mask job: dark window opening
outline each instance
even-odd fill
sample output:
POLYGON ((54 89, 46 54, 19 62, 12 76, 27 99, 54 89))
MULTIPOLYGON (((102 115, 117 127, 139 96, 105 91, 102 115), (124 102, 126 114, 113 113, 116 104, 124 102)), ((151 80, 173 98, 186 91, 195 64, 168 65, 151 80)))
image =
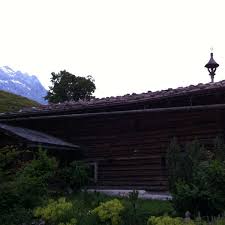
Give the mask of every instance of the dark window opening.
POLYGON ((161 164, 162 168, 165 168, 166 166, 166 159, 167 158, 163 157, 161 159, 161 164))
POLYGON ((95 162, 91 163, 88 163, 88 175, 91 181, 94 181, 92 182, 96 183, 98 178, 98 173, 97 175, 98 171, 97 163, 95 162))

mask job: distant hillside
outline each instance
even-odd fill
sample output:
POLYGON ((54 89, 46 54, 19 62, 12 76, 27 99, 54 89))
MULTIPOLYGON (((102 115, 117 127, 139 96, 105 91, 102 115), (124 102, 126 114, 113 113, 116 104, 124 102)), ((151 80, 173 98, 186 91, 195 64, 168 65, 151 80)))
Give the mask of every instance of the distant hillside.
POLYGON ((4 67, 0 67, 0 90, 6 91, 18 95, 31 99, 42 104, 47 104, 47 101, 43 99, 47 94, 46 90, 42 85, 36 76, 27 74, 28 73, 23 73, 19 71, 14 70, 7 66, 2 66, 4 67))
POLYGON ((21 109, 21 108, 28 107, 36 106, 40 105, 36 102, 28 99, 24 97, 9 93, 4 91, 0 91, 0 113, 4 112, 13 111, 17 111, 21 109))

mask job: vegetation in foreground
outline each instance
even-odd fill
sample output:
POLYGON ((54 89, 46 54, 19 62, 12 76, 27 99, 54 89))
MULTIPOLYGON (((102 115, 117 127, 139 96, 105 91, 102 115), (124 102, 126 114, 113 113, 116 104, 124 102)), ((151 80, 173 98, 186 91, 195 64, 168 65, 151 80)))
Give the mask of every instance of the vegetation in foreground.
POLYGON ((86 166, 80 162, 73 162, 60 168, 58 163, 54 158, 47 156, 46 152, 41 150, 35 153, 27 151, 20 151, 12 147, 6 147, 0 150, 0 179, 2 182, 0 188, 0 224, 5 225, 18 225, 43 224, 43 220, 46 225, 179 225, 183 224, 192 225, 205 225, 209 224, 218 225, 225 225, 225 218, 221 216, 225 209, 225 193, 224 189, 225 181, 225 174, 224 155, 225 149, 224 144, 220 139, 216 139, 214 145, 207 149, 197 141, 192 142, 183 147, 175 140, 170 144, 168 157, 170 177, 170 186, 173 197, 173 202, 150 200, 144 200, 138 199, 138 192, 133 190, 127 198, 115 198, 96 193, 81 192, 80 189, 89 183, 88 174, 88 170, 86 166), (23 160, 27 154, 32 154, 31 160, 23 160), (184 213, 192 215, 184 219, 184 213), (71 193, 72 188, 75 192, 71 193))
POLYGON ((38 106, 39 104, 36 102, 21 96, 20 96, 10 93, 3 91, 0 90, 0 113, 5 112, 11 112, 20 110, 21 108, 28 107, 38 106))
POLYGON ((157 215, 171 214, 172 210, 171 203, 164 201, 149 201, 139 200, 136 192, 131 193, 129 198, 123 198, 117 199, 97 193, 87 193, 86 191, 80 192, 80 188, 85 186, 88 182, 88 171, 85 165, 80 162, 73 162, 60 168, 58 162, 53 158, 47 156, 46 152, 41 150, 35 153, 28 151, 23 151, 10 147, 6 147, 0 150, 0 179, 2 182, 0 188, 0 213, 1 211, 0 222, 1 225, 10 225, 31 224, 34 220, 38 224, 40 220, 44 220, 49 225, 61 225, 65 224, 70 225, 76 224, 80 225, 109 224, 119 224, 123 221, 130 225, 146 224, 147 220, 150 215, 157 215), (67 192, 71 189, 76 190, 71 195, 67 192), (32 158, 28 161, 23 159, 32 158))
POLYGON ((207 146, 202 144, 197 140, 192 141, 184 146, 180 145, 176 139, 171 142, 168 153, 169 178, 170 188, 173 198, 173 205, 178 215, 184 215, 185 211, 190 211, 192 215, 197 216, 199 213, 202 216, 216 216, 223 213, 225 209, 225 145, 222 138, 216 138, 214 141, 214 145, 209 145, 207 146))

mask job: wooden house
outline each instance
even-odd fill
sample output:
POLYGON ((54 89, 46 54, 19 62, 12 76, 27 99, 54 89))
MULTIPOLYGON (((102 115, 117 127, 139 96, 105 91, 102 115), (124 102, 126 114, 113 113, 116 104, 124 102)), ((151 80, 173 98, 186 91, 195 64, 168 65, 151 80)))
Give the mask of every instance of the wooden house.
POLYGON ((94 183, 98 188, 141 189, 160 192, 168 190, 168 177, 166 161, 166 154, 169 143, 173 137, 177 137, 180 142, 187 142, 197 138, 209 145, 217 135, 224 136, 225 126, 225 81, 214 83, 192 85, 187 87, 167 90, 99 99, 94 99, 90 101, 68 102, 26 109, 16 113, 6 113, 0 115, 0 146, 11 142, 33 147, 42 144, 45 148, 60 151, 64 156, 69 152, 77 152, 81 154, 71 154, 70 159, 84 160, 92 167, 94 183))

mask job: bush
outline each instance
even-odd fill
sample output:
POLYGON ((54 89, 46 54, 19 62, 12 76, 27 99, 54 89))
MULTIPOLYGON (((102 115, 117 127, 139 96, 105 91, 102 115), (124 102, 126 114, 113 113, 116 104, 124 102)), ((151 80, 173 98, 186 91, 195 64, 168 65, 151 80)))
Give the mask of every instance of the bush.
POLYGON ((213 225, 225 225, 225 219, 223 218, 220 218, 216 219, 213 223, 213 225))
POLYGON ((180 217, 173 218, 168 216, 164 216, 160 217, 151 216, 148 220, 147 225, 208 225, 206 224, 215 225, 225 225, 225 219, 223 218, 215 218, 211 221, 207 223, 206 221, 202 220, 200 219, 202 218, 198 218, 195 220, 188 219, 178 218, 180 217))
POLYGON ((2 182, 3 183, 13 180, 17 171, 22 165, 24 162, 20 159, 20 155, 21 155, 23 151, 19 151, 19 150, 12 146, 7 146, 5 147, 0 149, 0 179, 2 182))
POLYGON ((81 199, 77 199, 67 200, 64 198, 59 198, 58 200, 54 200, 50 199, 44 206, 36 208, 34 211, 34 216, 43 220, 48 224, 51 225, 75 225, 73 224, 80 225, 98 225, 99 220, 96 214, 91 213, 91 207, 86 206, 82 200, 81 199))
POLYGON ((125 207, 125 209, 122 216, 123 220, 123 225, 134 225, 141 224, 139 225, 146 224, 146 223, 150 215, 155 215, 163 211, 161 215, 165 214, 164 208, 162 207, 163 205, 156 200, 144 200, 138 199, 138 191, 134 190, 133 192, 130 192, 128 198, 122 200, 125 207), (151 214, 154 213, 156 214, 151 214))
POLYGON ((59 225, 76 225, 77 224, 77 220, 73 218, 73 220, 72 218, 69 222, 63 223, 59 223, 59 225))
POLYGON ((168 159, 169 178, 169 182, 170 190, 173 191, 176 187, 176 182, 181 180, 185 180, 187 182, 191 182, 193 178, 193 172, 197 169, 200 162, 206 160, 207 160, 207 152, 204 146, 200 144, 201 143, 197 140, 191 141, 193 142, 187 143, 183 148, 182 146, 178 144, 178 142, 176 138, 174 138, 171 142, 169 147, 168 150, 167 161, 168 159))
POLYGON ((173 196, 173 203, 176 210, 182 217, 187 210, 196 216, 200 211, 202 215, 217 215, 225 210, 225 164, 223 160, 225 152, 222 152, 225 148, 221 141, 217 137, 214 147, 210 150, 208 150, 202 145, 198 141, 194 141, 186 145, 184 150, 174 139, 170 146, 168 158, 170 177, 169 175, 170 185, 170 189, 173 196))
POLYGON ((176 183, 176 190, 173 194, 173 200, 175 207, 179 213, 184 215, 185 211, 190 210, 196 215, 199 211, 203 215, 217 215, 225 210, 225 188, 224 190, 225 183, 225 167, 224 163, 220 162, 217 160, 211 160, 213 161, 202 163, 200 164, 198 169, 194 172, 193 182, 189 183, 182 181, 176 183))
POLYGON ((64 198, 59 198, 57 201, 53 200, 49 200, 47 206, 41 207, 36 208, 34 212, 34 216, 37 217, 39 217, 47 222, 52 225, 66 223, 64 224, 70 223, 74 225, 77 223, 75 218, 73 218, 73 204, 70 202, 66 201, 66 199, 64 198))
POLYGON ((15 225, 26 224, 30 224, 32 220, 33 217, 32 210, 23 208, 24 207, 18 206, 13 208, 12 207, 5 213, 1 212, 0 220, 0 224, 3 225, 15 225))
POLYGON ((183 225, 184 223, 183 219, 179 218, 172 218, 168 216, 159 217, 151 216, 148 220, 147 225, 183 225))
POLYGON ((89 180, 88 173, 88 169, 84 163, 82 162, 73 161, 70 165, 64 168, 59 171, 59 177, 63 180, 66 185, 73 189, 78 190, 87 184, 89 180))
POLYGON ((23 222, 30 221, 32 213, 31 214, 32 209, 43 201, 45 197, 48 193, 48 181, 54 174, 55 169, 57 165, 55 159, 51 158, 47 156, 46 152, 39 150, 35 157, 37 157, 30 161, 23 161, 22 156, 24 152, 11 147, 7 147, 0 151, 0 170, 2 181, 1 179, 0 192, 0 209, 1 215, 0 220, 1 224, 7 225, 10 224, 19 224, 23 222))
POLYGON ((16 191, 16 184, 15 180, 17 176, 18 172, 19 169, 24 166, 24 162, 20 159, 20 157, 23 151, 18 151, 15 147, 11 146, 7 146, 1 149, 0 150, 0 178, 1 182, 0 189, 0 211, 2 215, 4 214, 8 215, 9 213, 8 211, 15 207, 18 203, 20 197, 16 191))
POLYGON ((139 195, 138 191, 134 190, 133 191, 129 193, 128 197, 128 201, 129 202, 125 203, 125 212, 123 216, 124 218, 125 224, 134 225, 139 224, 141 216, 140 218, 139 215, 140 213, 138 205, 138 195, 139 195))
POLYGON ((92 211, 95 214, 97 214, 101 222, 108 223, 112 225, 120 225, 122 222, 121 215, 122 211, 123 213, 124 207, 121 202, 117 199, 113 199, 113 200, 108 201, 104 203, 100 203, 100 206, 99 206, 92 211))
POLYGON ((37 153, 37 158, 33 160, 24 167, 18 174, 15 180, 16 192, 19 197, 20 195, 20 204, 24 206, 26 208, 32 208, 36 206, 41 203, 44 198, 44 196, 47 196, 48 192, 48 183, 49 179, 53 177, 57 166, 56 160, 53 158, 49 158, 46 153, 47 152, 43 151, 39 150, 38 155, 37 153))
MULTIPOLYGON (((172 205, 169 201, 151 200, 137 199, 137 190, 130 193, 128 199, 127 197, 119 199, 122 204, 124 208, 120 215, 122 221, 122 225, 142 225, 146 224, 148 219, 150 215, 160 216, 170 214, 174 211, 172 205)), ((75 217, 78 221, 78 225, 89 225, 87 224, 93 225, 106 224, 111 224, 111 220, 107 220, 106 222, 101 221, 97 213, 93 213, 93 209, 97 208, 101 202, 106 202, 111 200, 115 197, 105 195, 101 193, 97 192, 91 193, 85 191, 83 192, 75 193, 69 196, 72 202, 76 207, 77 212, 75 217)))

